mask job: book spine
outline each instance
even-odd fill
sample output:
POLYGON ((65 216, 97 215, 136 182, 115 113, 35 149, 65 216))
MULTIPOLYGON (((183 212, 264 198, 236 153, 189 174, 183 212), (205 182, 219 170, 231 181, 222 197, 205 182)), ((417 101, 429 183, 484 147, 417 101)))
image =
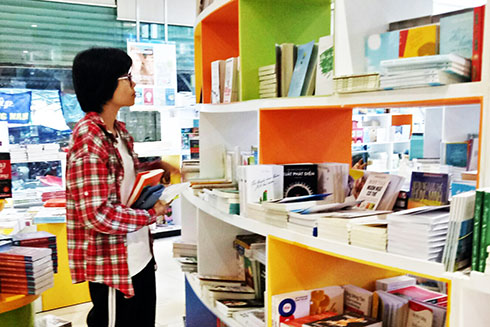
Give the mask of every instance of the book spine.
POLYGON ((478 271, 480 243, 480 234, 481 230, 480 227, 481 223, 482 209, 484 192, 478 189, 476 192, 475 204, 473 233, 472 253, 471 260, 471 270, 478 271))
POLYGON ((483 272, 485 267, 485 262, 487 255, 486 249, 488 241, 487 236, 488 225, 490 217, 489 218, 490 212, 490 192, 484 192, 482 207, 483 207, 482 215, 481 220, 480 246, 479 262, 478 267, 478 271, 483 272))
POLYGON ((472 67, 472 81, 481 81, 481 74, 482 52, 483 40, 484 16, 485 6, 482 6, 474 8, 473 31, 473 44, 471 65, 472 67))

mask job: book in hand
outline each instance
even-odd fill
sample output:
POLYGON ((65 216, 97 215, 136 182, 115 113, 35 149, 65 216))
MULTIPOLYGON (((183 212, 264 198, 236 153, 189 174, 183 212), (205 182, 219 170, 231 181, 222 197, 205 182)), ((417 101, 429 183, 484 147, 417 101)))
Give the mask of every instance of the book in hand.
POLYGON ((356 327, 382 327, 382 322, 370 317, 351 313, 343 314, 323 319, 314 322, 303 324, 303 327, 319 327, 326 326, 330 327, 333 326, 356 327))
POLYGON ((163 169, 156 169, 152 170, 143 172, 139 172, 136 177, 134 185, 129 197, 126 206, 131 207, 140 196, 144 188, 150 186, 154 186, 160 183, 160 181, 163 175, 164 171, 163 169))
POLYGON ((163 192, 165 188, 163 184, 158 184, 153 186, 146 186, 141 193, 137 200, 133 203, 132 207, 134 208, 147 210, 153 207, 159 199, 163 192))

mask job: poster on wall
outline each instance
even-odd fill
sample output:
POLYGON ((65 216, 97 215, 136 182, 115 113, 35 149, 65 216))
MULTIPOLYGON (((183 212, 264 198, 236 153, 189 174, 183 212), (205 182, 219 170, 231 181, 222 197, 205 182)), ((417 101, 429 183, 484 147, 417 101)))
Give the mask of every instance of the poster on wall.
POLYGON ((175 100, 177 89, 177 78, 176 49, 175 44, 169 43, 158 43, 136 42, 128 41, 127 46, 128 53, 133 60, 133 64, 131 72, 135 83, 136 96, 135 105, 151 108, 152 107, 168 107, 175 106, 175 100))

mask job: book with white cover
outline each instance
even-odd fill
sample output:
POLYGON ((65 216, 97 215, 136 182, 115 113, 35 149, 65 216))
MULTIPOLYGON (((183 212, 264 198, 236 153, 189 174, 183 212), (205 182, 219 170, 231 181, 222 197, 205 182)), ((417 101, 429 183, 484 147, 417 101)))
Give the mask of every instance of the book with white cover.
POLYGON ((223 60, 218 60, 211 62, 211 100, 213 104, 218 104, 223 102, 224 86, 225 78, 226 62, 223 60))
POLYGON ((367 290, 363 288, 353 285, 343 285, 344 291, 344 307, 345 311, 352 312, 368 316, 371 315, 372 307, 372 302, 373 292, 367 290))
POLYGON ((315 95, 328 95, 333 94, 334 90, 333 75, 334 77, 334 44, 332 35, 328 35, 319 38, 318 49, 318 55, 316 72, 315 95))
POLYGON ((237 57, 231 57, 226 60, 225 71, 225 77, 223 95, 223 103, 229 103, 233 102, 238 101, 238 66, 239 66, 238 62, 239 58, 237 57))
POLYGON ((363 201, 359 204, 359 208, 371 210, 376 210, 390 182, 390 176, 387 174, 370 174, 367 179, 357 199, 363 201))

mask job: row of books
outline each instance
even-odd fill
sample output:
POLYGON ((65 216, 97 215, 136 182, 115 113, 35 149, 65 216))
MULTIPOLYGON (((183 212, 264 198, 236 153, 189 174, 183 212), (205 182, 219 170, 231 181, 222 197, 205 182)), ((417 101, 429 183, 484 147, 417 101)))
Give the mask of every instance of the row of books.
POLYGON ((12 161, 17 163, 21 162, 34 161, 56 161, 60 160, 60 148, 59 144, 55 143, 48 143, 46 144, 34 144, 20 145, 16 144, 10 145, 9 150, 12 161))
POLYGON ((211 102, 214 104, 235 102, 238 101, 239 77, 238 79, 239 69, 239 57, 232 57, 225 60, 216 60, 211 63, 211 102))
POLYGON ((446 317, 447 295, 443 293, 432 291, 416 285, 416 279, 410 276, 404 275, 375 281, 376 289, 372 291, 351 284, 340 286, 328 286, 320 288, 292 292, 272 296, 272 327, 287 327, 300 326, 304 327, 319 326, 336 326, 336 322, 345 326, 398 326, 402 327, 409 326, 415 326, 440 327, 444 326, 446 317), (424 316, 424 322, 420 321, 420 316, 424 316))
MULTIPOLYGON (((386 73, 385 69, 390 67, 383 65, 383 61, 393 63, 400 58, 413 58, 425 56, 444 55, 454 54, 470 61, 471 69, 461 68, 468 77, 468 80, 477 81, 481 80, 481 63, 484 17, 485 5, 436 16, 429 16, 421 18, 415 18, 407 21, 390 24, 390 31, 384 33, 369 35, 365 40, 366 72, 386 73), (471 70, 471 75, 466 74, 471 70)), ((440 78, 445 75, 434 71, 432 75, 440 78)), ((404 59, 400 62, 411 63, 418 63, 414 61, 404 59)), ((413 84, 416 77, 412 77, 412 81, 403 85, 413 84)), ((404 71, 409 72, 412 68, 405 67, 404 71)), ((439 67, 446 71, 448 67, 441 67, 441 62, 439 67)), ((389 85, 396 86, 393 81, 389 85)))

